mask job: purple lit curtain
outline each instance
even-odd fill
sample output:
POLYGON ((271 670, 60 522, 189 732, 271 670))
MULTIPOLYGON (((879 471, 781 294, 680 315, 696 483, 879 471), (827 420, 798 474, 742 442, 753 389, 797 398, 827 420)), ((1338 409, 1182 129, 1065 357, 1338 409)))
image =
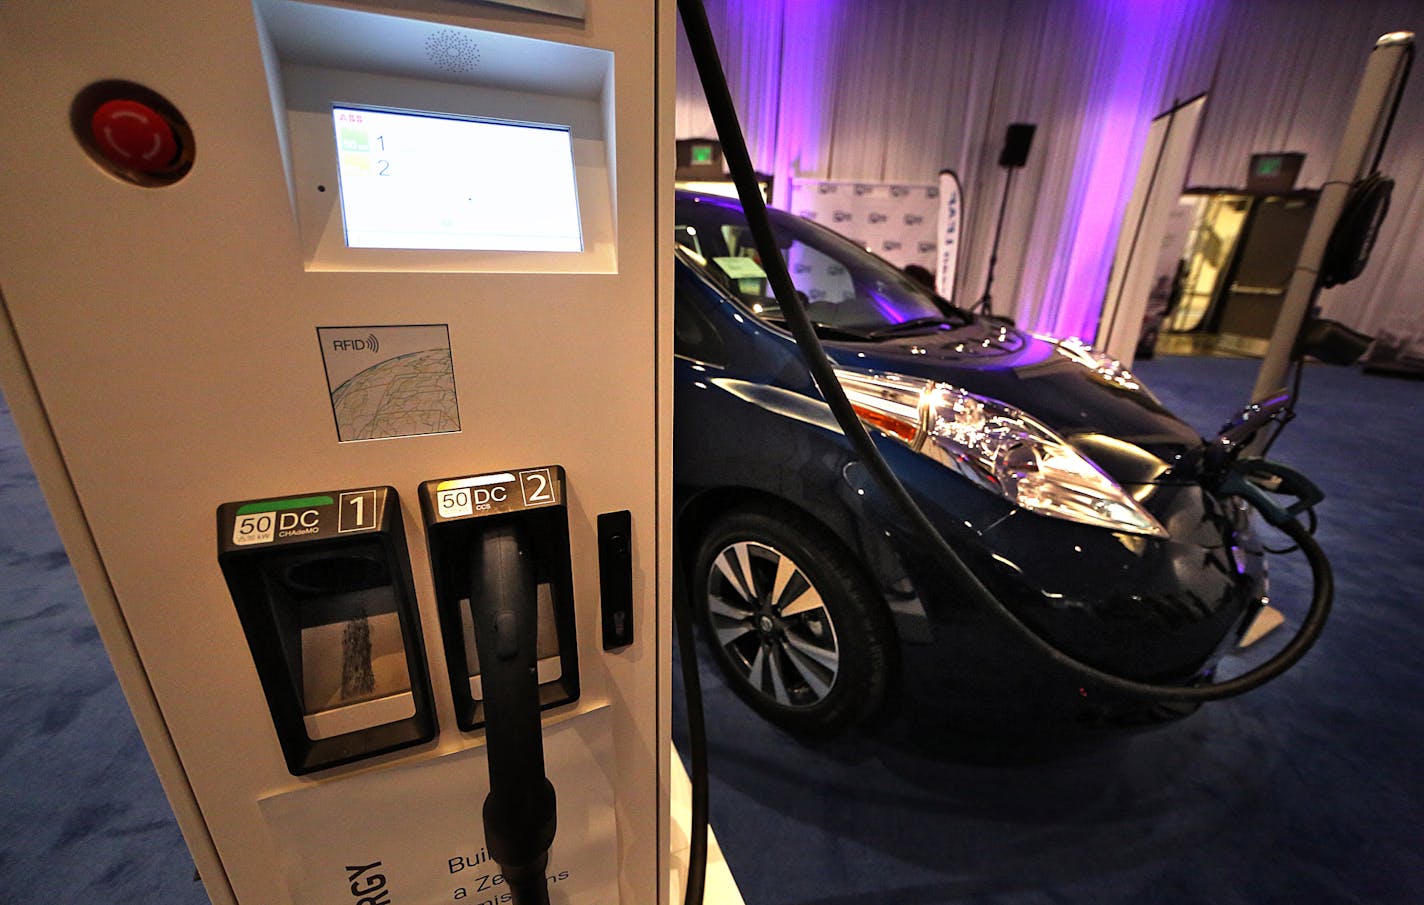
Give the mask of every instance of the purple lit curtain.
MULTIPOLYGON (((1061 333, 1091 335, 1102 299, 1118 220, 1132 185, 1136 155, 1152 117, 1172 101, 1163 84, 1175 58, 1161 32, 1186 15, 1181 4, 1117 0, 986 3, 975 0, 709 0, 708 9, 756 164, 774 175, 781 199, 791 175, 874 181, 932 181, 940 168, 955 168, 964 186, 967 218, 962 280, 966 300, 981 292, 1005 174, 996 161, 1007 123, 1032 122, 1039 125, 1027 166, 1015 174, 995 276, 995 310, 1015 314, 1023 324, 1061 333)), ((711 136, 713 131, 691 61, 679 55, 678 136, 711 136)), ((1205 85, 1211 69, 1197 66, 1194 73, 1205 85)))
MULTIPOLYGON (((816 73, 831 73, 843 34, 838 3, 806 0, 710 0, 707 11, 756 168, 775 177, 773 191, 783 199, 789 195, 790 176, 824 173, 828 163, 824 158, 833 138, 825 123, 834 98, 826 77, 816 73)), ((715 137, 715 131, 686 42, 679 26, 676 117, 677 137, 715 137)))
MULTIPOLYGON (((1064 150, 1063 164, 1072 176, 1063 198, 1063 223, 1034 249, 1048 258, 1035 257, 1020 286, 1019 310, 1041 329, 1056 335, 1090 338, 1096 333, 1102 301, 1108 283, 1118 231, 1134 184, 1151 119, 1178 99, 1184 100, 1206 89, 1210 75, 1188 51, 1178 56, 1178 37, 1187 21, 1213 22, 1213 7, 1208 3, 1145 2, 1141 0, 1100 0, 1096 5, 1101 12, 1094 64, 1084 95, 1077 143, 1064 150), (1184 95, 1169 85, 1169 75, 1176 75, 1175 83, 1195 83, 1197 88, 1184 95)), ((1071 111, 1057 111, 1056 122, 1075 116, 1071 111)))
MULTIPOLYGON (((1115 241, 1150 120, 1168 106, 1212 88, 1190 184, 1241 185, 1251 151, 1302 150, 1309 154, 1301 184, 1320 184, 1369 47, 1380 32, 1424 26, 1424 0, 1021 0, 1009 4, 969 0, 708 0, 708 8, 755 161, 774 176, 782 200, 791 175, 865 181, 931 181, 944 166, 957 170, 965 188, 964 298, 980 293, 1005 173, 996 163, 1006 124, 1021 121, 1039 125, 1027 167, 1016 173, 994 283, 995 310, 1012 314, 1023 324, 1063 335, 1093 335, 1107 283, 1115 241)), ((1363 330, 1411 310, 1398 287, 1424 287, 1424 191, 1423 67, 1419 67, 1386 164, 1399 180, 1394 209, 1370 271, 1355 284, 1325 294, 1327 309, 1363 330)), ((678 58, 677 134, 682 138, 714 135, 690 60, 684 51, 678 58)))

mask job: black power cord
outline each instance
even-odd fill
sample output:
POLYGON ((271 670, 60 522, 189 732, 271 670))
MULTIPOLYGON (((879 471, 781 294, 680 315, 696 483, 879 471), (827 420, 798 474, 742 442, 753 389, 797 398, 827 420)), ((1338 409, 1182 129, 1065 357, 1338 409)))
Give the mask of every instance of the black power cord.
POLYGON ((701 905, 704 894, 707 852, 709 792, 707 745, 702 695, 693 627, 693 615, 688 595, 680 547, 674 527, 672 550, 673 615, 684 686, 689 734, 690 779, 692 796, 689 830, 691 838, 685 890, 685 905, 701 905))
POLYGON ((896 477, 851 407, 835 375, 833 365, 815 333, 789 275, 767 215, 701 0, 679 0, 678 6, 712 117, 769 283, 812 376, 847 439, 902 518, 925 539, 971 604, 984 609, 1041 655, 1086 682, 1130 698, 1149 701, 1192 703, 1224 699, 1255 689, 1289 669, 1306 653, 1324 628, 1333 598, 1333 579, 1326 555, 1307 530, 1291 516, 1271 522, 1299 545, 1310 566, 1315 584, 1311 605, 1299 631, 1274 658, 1234 679, 1208 685, 1179 686, 1145 683, 1110 674, 1077 660, 1043 639, 993 595, 943 538, 896 477))
POLYGON ((1344 207, 1329 237, 1324 255, 1318 269, 1320 287, 1329 288, 1351 282, 1363 272, 1368 262, 1383 222, 1388 213, 1395 182, 1377 172, 1373 172, 1352 186, 1344 207))

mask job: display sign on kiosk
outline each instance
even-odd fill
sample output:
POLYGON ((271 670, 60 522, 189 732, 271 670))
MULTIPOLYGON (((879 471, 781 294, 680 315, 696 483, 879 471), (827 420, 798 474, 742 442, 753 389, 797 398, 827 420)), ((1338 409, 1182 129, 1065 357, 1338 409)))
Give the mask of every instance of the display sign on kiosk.
POLYGON ((306 270, 335 272, 608 273, 618 272, 616 134, 610 114, 619 105, 612 53, 605 49, 482 30, 447 27, 369 11, 273 0, 267 22, 277 65, 289 177, 306 270), (435 78, 411 79, 416 70, 435 78))
POLYGON ((570 129, 566 127, 493 121, 442 114, 336 105, 331 113, 336 134, 341 201, 347 247, 361 248, 579 252, 583 249, 570 129))

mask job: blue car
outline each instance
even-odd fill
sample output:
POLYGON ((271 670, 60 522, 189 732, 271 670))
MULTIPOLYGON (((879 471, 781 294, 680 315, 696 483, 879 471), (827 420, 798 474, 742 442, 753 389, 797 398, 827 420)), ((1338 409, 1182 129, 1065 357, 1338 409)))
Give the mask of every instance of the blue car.
MULTIPOLYGON (((1056 647, 1104 671, 1156 683, 1189 684, 1207 679, 1265 606, 1265 555, 1242 500, 1213 494, 1202 483, 1205 442, 1118 364, 1074 342, 1053 340, 954 307, 883 260, 811 221, 771 210, 772 222, 795 283, 851 401, 899 477, 940 531, 997 597, 1056 647)), ((739 203, 717 196, 680 193, 677 199, 675 465, 677 530, 694 602, 716 660, 739 695, 770 720, 792 731, 822 735, 844 731, 892 704, 950 717, 1000 723, 1141 724, 1190 712, 1098 695, 968 604, 921 539, 901 525, 842 434, 811 380, 764 279, 739 203)))

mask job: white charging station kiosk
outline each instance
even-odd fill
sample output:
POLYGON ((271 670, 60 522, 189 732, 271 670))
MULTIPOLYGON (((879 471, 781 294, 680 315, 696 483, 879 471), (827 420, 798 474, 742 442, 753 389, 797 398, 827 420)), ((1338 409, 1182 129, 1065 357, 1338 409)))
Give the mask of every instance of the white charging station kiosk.
POLYGON ((669 707, 666 521, 669 517, 673 4, 630 0, 262 0, 216 4, 21 1, 0 6, 0 94, 10 127, 0 149, 0 378, 103 638, 212 902, 251 905, 510 901, 482 838, 480 806, 488 787, 480 651, 474 643, 479 540, 494 523, 515 531, 538 618, 537 687, 548 776, 558 793, 558 828, 546 876, 555 903, 667 902, 669 707))

